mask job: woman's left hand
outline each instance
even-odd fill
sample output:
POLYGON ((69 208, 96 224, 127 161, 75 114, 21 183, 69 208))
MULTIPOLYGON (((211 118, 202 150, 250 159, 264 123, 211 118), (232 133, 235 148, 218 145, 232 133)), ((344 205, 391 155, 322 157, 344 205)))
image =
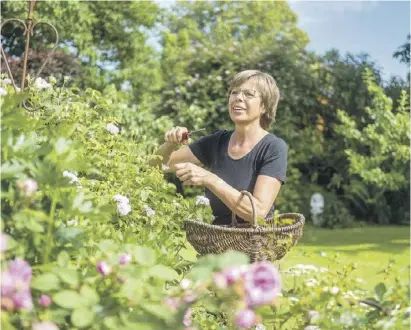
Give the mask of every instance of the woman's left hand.
POLYGON ((208 184, 213 175, 212 173, 208 171, 203 168, 198 166, 191 163, 180 163, 176 164, 175 163, 176 175, 184 185, 189 185, 204 186, 208 184))

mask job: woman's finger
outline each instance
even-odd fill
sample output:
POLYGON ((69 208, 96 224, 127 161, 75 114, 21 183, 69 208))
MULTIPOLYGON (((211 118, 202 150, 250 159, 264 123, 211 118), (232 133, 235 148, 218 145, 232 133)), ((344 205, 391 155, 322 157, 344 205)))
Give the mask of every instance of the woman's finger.
POLYGON ((192 175, 191 173, 186 173, 184 174, 180 176, 179 175, 179 180, 183 182, 184 182, 191 179, 192 175))
POLYGON ((182 168, 184 169, 178 169, 176 172, 176 176, 179 177, 180 177, 190 172, 190 169, 182 168))

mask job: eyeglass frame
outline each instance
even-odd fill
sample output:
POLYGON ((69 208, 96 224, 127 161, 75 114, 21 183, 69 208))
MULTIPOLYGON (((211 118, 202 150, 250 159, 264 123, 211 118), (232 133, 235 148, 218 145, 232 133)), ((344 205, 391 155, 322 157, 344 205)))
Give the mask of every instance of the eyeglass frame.
POLYGON ((229 93, 229 97, 233 96, 237 96, 241 94, 242 93, 245 99, 250 100, 251 100, 257 97, 261 97, 262 96, 261 93, 255 90, 251 89, 242 89, 236 90, 238 89, 232 89, 229 93), (244 91, 253 91, 254 93, 253 97, 249 98, 244 94, 244 91), (238 92, 238 94, 234 95, 232 94, 233 92, 234 91, 238 92), (260 95, 258 95, 256 97, 256 93, 260 95))

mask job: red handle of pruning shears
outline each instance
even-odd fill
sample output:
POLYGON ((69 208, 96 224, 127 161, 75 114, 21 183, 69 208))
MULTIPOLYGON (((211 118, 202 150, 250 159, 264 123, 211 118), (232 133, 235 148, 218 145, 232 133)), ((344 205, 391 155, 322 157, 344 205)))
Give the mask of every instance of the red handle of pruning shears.
POLYGON ((182 138, 184 140, 188 139, 189 137, 189 135, 202 131, 203 131, 206 129, 204 128, 200 129, 199 129, 189 132, 184 132, 182 138))

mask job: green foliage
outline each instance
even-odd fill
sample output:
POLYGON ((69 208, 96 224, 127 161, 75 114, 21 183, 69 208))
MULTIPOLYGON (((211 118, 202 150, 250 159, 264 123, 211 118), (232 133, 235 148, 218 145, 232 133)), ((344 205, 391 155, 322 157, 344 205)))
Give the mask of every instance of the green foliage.
MULTIPOLYGON (((109 122, 119 124, 115 116, 106 116, 111 112, 110 103, 99 92, 89 89, 79 95, 78 90, 52 87, 39 93, 32 87, 24 94, 13 96, 12 88, 8 86, 8 96, 2 99, 2 214, 2 229, 19 244, 10 245, 8 258, 19 256, 30 262, 36 268, 31 287, 36 294, 48 292, 56 306, 53 321, 62 326, 71 324, 80 328, 87 327, 92 323, 100 329, 106 320, 100 315, 112 315, 111 321, 119 325, 129 322, 129 327, 134 328, 141 322, 141 305, 148 304, 160 306, 165 293, 164 288, 159 291, 161 282, 178 280, 189 264, 178 252, 186 245, 181 225, 182 220, 195 214, 193 204, 187 203, 180 207, 171 204, 177 200, 174 187, 163 180, 163 175, 160 170, 147 166, 150 158, 144 141, 139 143, 119 134, 111 134, 106 127, 109 122), (123 217, 117 210, 113 197, 117 192, 130 198, 131 211, 123 217), (95 264, 100 260, 105 260, 113 268, 106 280, 99 279, 95 264), (27 115, 19 104, 27 96, 40 110, 27 115), (131 253, 134 264, 121 267, 117 266, 120 253, 131 253), (33 179, 37 186, 27 186, 27 178, 33 179), (155 214, 148 214, 146 204, 155 210, 155 214), (130 304, 136 308, 132 314, 128 313, 130 304), (64 171, 71 171, 72 177, 68 178, 64 171), (127 290, 121 283, 126 280, 127 290), (124 313, 129 314, 124 318, 119 316, 124 313)), ((149 321, 158 328, 167 328, 171 315, 149 321)), ((10 316, 10 323, 21 324, 18 315, 10 316)))
POLYGON ((367 124, 360 126, 343 111, 339 109, 338 114, 341 124, 335 127, 336 132, 349 141, 350 147, 344 150, 350 162, 350 173, 358 175, 367 183, 375 185, 380 188, 394 191, 400 189, 409 185, 409 112, 405 90, 399 102, 399 107, 393 111, 392 106, 392 100, 385 95, 380 87, 375 82, 370 72, 366 71, 364 77, 366 83, 369 91, 373 98, 373 105, 365 108, 368 116, 367 124))
MULTIPOLYGON (((158 5, 150 1, 138 2, 121 1, 116 3, 115 10, 113 10, 113 3, 105 1, 91 2, 37 2, 35 9, 34 18, 38 21, 46 21, 51 23, 55 26, 59 33, 61 47, 68 53, 72 54, 81 60, 81 73, 75 78, 80 86, 96 88, 101 90, 110 82, 115 83, 118 89, 123 83, 127 82, 133 90, 135 100, 140 100, 143 93, 156 89, 161 81, 159 67, 154 49, 147 44, 148 30, 154 26, 158 19, 159 10, 158 5)), ((14 18, 27 19, 27 2, 16 1, 14 2, 1 2, 2 19, 14 18)), ((24 50, 24 44, 21 40, 19 32, 13 26, 5 31, 7 38, 5 46, 9 55, 21 56, 24 50)), ((33 46, 35 50, 41 49, 42 43, 49 44, 55 39, 50 28, 40 28, 42 35, 41 39, 32 38, 33 46)))

